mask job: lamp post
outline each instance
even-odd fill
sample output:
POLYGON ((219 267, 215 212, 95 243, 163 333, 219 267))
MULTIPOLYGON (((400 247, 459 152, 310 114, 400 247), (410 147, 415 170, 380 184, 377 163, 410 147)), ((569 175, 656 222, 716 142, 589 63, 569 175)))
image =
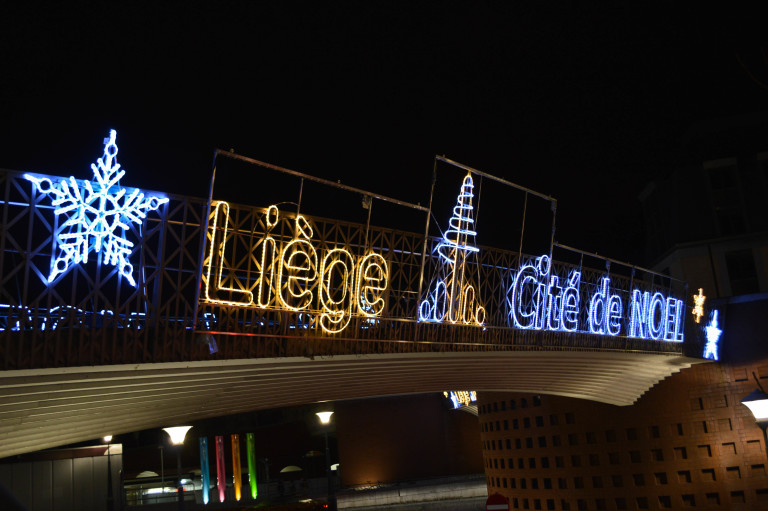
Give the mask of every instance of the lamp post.
POLYGON ((108 457, 108 469, 107 480, 108 484, 107 493, 107 511, 114 511, 114 505, 113 484, 112 480, 111 459, 111 445, 112 435, 107 435, 102 438, 107 442, 108 447, 107 451, 108 457))
POLYGON ((178 503, 178 509, 181 511, 184 509, 184 491, 181 479, 181 451, 186 433, 193 426, 179 426, 177 427, 168 427, 163 429, 169 436, 173 445, 176 446, 177 456, 177 481, 178 503))
POLYGON ((740 402, 749 408, 757 424, 762 430, 764 438, 764 446, 766 450, 766 454, 768 457, 768 434, 766 430, 768 427, 768 395, 761 388, 757 388, 740 402))
POLYGON ((325 411, 316 413, 324 429, 326 458, 326 469, 328 488, 328 501, 329 511, 336 511, 336 505, 335 490, 332 475, 330 456, 330 449, 328 437, 328 431, 331 417, 334 412, 330 411, 325 411))

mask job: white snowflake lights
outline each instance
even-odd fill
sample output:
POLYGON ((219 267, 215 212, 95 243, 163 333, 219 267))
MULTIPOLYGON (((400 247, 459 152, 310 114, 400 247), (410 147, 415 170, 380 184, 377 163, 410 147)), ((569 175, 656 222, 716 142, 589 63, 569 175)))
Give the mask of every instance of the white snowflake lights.
POLYGON ((73 265, 88 262, 89 252, 102 253, 102 263, 118 268, 119 273, 135 288, 136 282, 133 276, 133 268, 128 259, 134 245, 125 235, 130 223, 141 224, 148 211, 156 210, 169 199, 154 196, 146 197, 139 189, 133 189, 129 194, 125 188, 119 187, 119 181, 126 173, 115 160, 118 150, 116 143, 116 130, 110 130, 109 138, 104 139, 105 146, 103 158, 99 158, 96 164, 91 164, 95 180, 78 182, 73 176, 54 183, 51 179, 25 174, 25 178, 33 182, 40 193, 51 196, 55 215, 67 217, 54 235, 54 246, 48 283, 53 282, 73 265))

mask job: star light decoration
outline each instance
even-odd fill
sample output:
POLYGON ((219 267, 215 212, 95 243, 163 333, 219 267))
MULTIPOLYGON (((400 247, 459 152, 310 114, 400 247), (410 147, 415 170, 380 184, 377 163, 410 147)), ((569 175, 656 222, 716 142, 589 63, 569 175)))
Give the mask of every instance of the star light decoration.
POLYGON ((718 360, 718 342, 723 331, 718 326, 718 311, 714 310, 712 314, 710 323, 704 328, 707 341, 705 348, 704 357, 706 359, 718 360))
POLYGON ((133 268, 128 259, 134 244, 125 237, 130 223, 141 224, 148 211, 156 210, 170 199, 153 196, 147 197, 138 189, 127 190, 118 185, 125 172, 115 160, 118 150, 116 143, 116 130, 110 130, 109 137, 104 139, 104 156, 91 165, 94 175, 94 181, 78 181, 72 176, 60 179, 56 184, 49 178, 25 174, 25 178, 33 182, 39 192, 51 196, 54 213, 57 217, 63 214, 66 218, 54 236, 54 246, 48 283, 53 282, 73 265, 87 262, 90 252, 103 254, 102 263, 118 267, 119 274, 135 287, 136 282, 132 274, 133 268))

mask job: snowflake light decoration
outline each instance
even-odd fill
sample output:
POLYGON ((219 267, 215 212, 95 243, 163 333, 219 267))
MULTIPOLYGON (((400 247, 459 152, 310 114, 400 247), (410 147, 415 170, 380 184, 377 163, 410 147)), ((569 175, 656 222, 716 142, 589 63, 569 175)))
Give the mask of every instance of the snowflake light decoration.
POLYGON ((89 252, 103 253, 102 263, 118 267, 119 273, 135 288, 136 282, 132 274, 133 268, 128 259, 134 244, 125 237, 130 223, 141 224, 148 211, 157 210, 161 204, 168 202, 168 198, 146 197, 138 188, 129 192, 118 185, 125 172, 115 160, 118 150, 116 143, 116 131, 111 129, 109 137, 104 139, 105 146, 103 158, 99 158, 96 164, 90 164, 94 174, 94 181, 77 181, 72 175, 67 179, 62 178, 55 184, 51 179, 25 174, 25 178, 33 182, 40 193, 50 195, 56 216, 63 215, 67 217, 54 237, 54 246, 48 283, 52 282, 69 269, 71 265, 88 262, 89 252))

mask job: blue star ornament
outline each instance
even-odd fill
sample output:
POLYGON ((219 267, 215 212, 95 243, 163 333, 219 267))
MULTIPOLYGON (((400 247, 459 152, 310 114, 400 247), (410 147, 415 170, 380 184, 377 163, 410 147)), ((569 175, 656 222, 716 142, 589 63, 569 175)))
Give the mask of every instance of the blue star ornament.
POLYGON ((104 139, 104 156, 91 165, 94 175, 93 181, 78 181, 72 176, 55 182, 49 178, 25 174, 25 178, 33 182, 38 191, 51 197, 55 215, 65 217, 54 237, 54 246, 48 283, 53 282, 73 265, 87 262, 90 253, 102 253, 104 264, 118 267, 119 274, 135 287, 136 282, 133 276, 133 268, 128 259, 135 243, 125 237, 131 223, 141 224, 148 211, 156 210, 170 199, 153 196, 147 197, 137 188, 129 192, 119 186, 119 181, 126 173, 115 160, 118 151, 115 130, 111 130, 109 137, 104 139))

